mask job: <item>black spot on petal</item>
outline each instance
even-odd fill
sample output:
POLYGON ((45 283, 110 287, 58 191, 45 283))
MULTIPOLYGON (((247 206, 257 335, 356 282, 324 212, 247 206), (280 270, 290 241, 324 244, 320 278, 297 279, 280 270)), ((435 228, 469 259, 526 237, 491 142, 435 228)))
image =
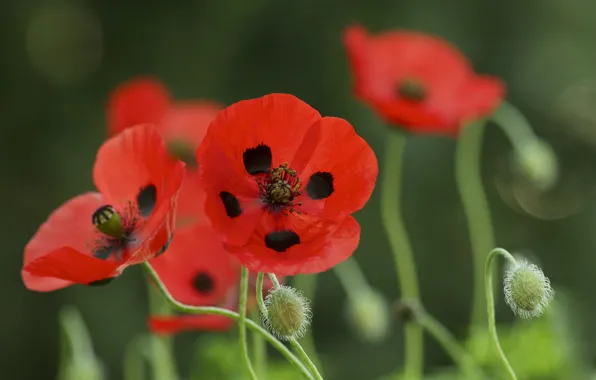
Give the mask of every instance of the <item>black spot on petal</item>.
POLYGON ((223 190, 219 195, 225 208, 226 213, 230 218, 234 218, 240 216, 242 212, 238 199, 232 194, 223 190))
POLYGON ((328 172, 318 172, 313 174, 312 174, 307 185, 306 190, 307 193, 310 198, 315 200, 327 198, 333 193, 334 189, 334 179, 332 174, 328 172))
POLYGON ((271 168, 272 162, 272 154, 271 150, 268 146, 263 144, 259 144, 258 146, 251 148, 247 149, 243 154, 243 158, 244 164, 246 170, 249 174, 254 175, 267 172, 271 168))
POLYGON ((157 190, 155 185, 149 184, 140 190, 137 196, 137 202, 138 208, 140 215, 146 218, 150 216, 155 206, 157 198, 157 190))
POLYGON ((202 295, 206 295, 210 293, 210 292, 214 290, 215 284, 214 279, 208 273, 204 272, 199 272, 193 277, 192 281, 192 285, 194 289, 198 291, 202 295))
POLYGON ((88 286, 94 286, 92 287, 99 286, 103 286, 108 284, 112 282, 116 277, 110 277, 108 278, 92 282, 89 283, 88 286))
POLYGON ((278 252, 284 252, 291 247, 295 245, 300 243, 300 238, 295 232, 287 230, 283 230, 281 231, 275 231, 270 233, 265 236, 265 245, 269 248, 274 250, 278 252))

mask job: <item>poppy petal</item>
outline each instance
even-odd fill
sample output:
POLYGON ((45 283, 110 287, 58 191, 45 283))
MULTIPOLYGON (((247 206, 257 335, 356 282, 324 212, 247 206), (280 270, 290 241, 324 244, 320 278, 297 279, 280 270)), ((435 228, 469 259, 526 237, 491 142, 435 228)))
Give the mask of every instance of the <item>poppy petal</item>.
POLYGON ((112 136, 134 125, 146 123, 160 125, 163 118, 170 105, 170 97, 166 88, 158 81, 149 77, 138 77, 123 83, 117 87, 112 93, 108 102, 108 108, 107 112, 109 135, 112 136))
MULTIPOLYGON (((59 207, 49 215, 48 219, 43 223, 25 247, 24 252, 24 266, 49 253, 63 247, 70 247, 76 251, 91 255, 95 242, 99 239, 99 234, 92 222, 92 215, 102 204, 102 196, 96 192, 89 192, 74 197, 59 207)), ((29 289, 41 291, 50 291, 70 285, 69 281, 47 278, 34 277, 27 273, 23 272, 23 280, 29 289)))
POLYGON ((226 331, 230 329, 234 323, 233 319, 217 315, 182 315, 180 316, 153 316, 149 318, 148 325, 151 332, 162 335, 170 335, 185 331, 226 331))
MULTIPOLYGON (((119 275, 119 263, 112 261, 106 261, 82 253, 70 247, 62 247, 46 254, 30 262, 24 266, 23 271, 28 273, 32 277, 28 277, 29 282, 24 282, 29 289, 38 290, 35 284, 34 277, 49 277, 55 279, 60 279, 71 283, 86 284, 114 277, 119 275)), ((47 291, 52 289, 42 289, 47 291)))
POLYGON ((167 154, 164 141, 153 125, 145 124, 130 128, 106 141, 99 149, 93 172, 96 185, 102 194, 106 203, 114 205, 128 205, 133 204, 138 212, 146 221, 137 233, 137 240, 140 245, 129 259, 127 265, 137 264, 162 252, 167 246, 175 227, 174 222, 177 197, 183 182, 185 167, 184 163, 172 159, 167 154))
POLYGON ((388 31, 372 37, 362 26, 356 25, 345 29, 344 41, 354 80, 354 91, 358 97, 375 109, 382 119, 390 123, 416 133, 429 133, 456 136, 460 128, 468 119, 480 117, 493 109, 502 98, 491 89, 488 96, 478 96, 481 100, 479 106, 474 94, 474 86, 468 87, 467 83, 474 80, 476 75, 466 57, 454 46, 438 37, 407 31, 388 31), (466 95, 461 94, 462 88, 466 88, 466 95))
POLYGON ((493 112, 503 98, 505 97, 506 89, 503 83, 497 78, 486 76, 476 76, 468 80, 464 85, 460 87, 459 94, 462 100, 460 103, 464 108, 462 112, 466 121, 470 121, 491 113, 493 112))
POLYGON ((203 141, 197 152, 197 160, 200 164, 199 170, 207 193, 206 212, 217 231, 222 232, 227 243, 240 246, 246 243, 260 219, 262 212, 260 205, 258 186, 253 176, 266 171, 270 168, 291 161, 313 123, 320 119, 319 113, 307 104, 292 95, 282 94, 271 94, 260 98, 240 101, 221 111, 211 124, 203 141))
POLYGON ((188 143, 193 151, 197 149, 205 136, 209 125, 223 108, 223 106, 214 102, 203 100, 190 101, 175 103, 167 110, 161 123, 163 136, 167 140, 182 140, 188 143))
POLYGON ((284 230, 269 230, 269 234, 263 231, 254 235, 249 244, 243 247, 225 246, 228 250, 234 254, 242 264, 252 271, 274 273, 281 276, 289 276, 299 274, 311 274, 323 272, 340 263, 352 255, 359 243, 360 237, 360 226, 353 217, 348 216, 340 223, 325 223, 316 228, 306 229, 300 232, 291 231, 290 227, 284 230), (279 234, 274 240, 275 244, 264 243, 271 232, 279 234), (287 248, 283 251, 281 244, 285 244, 287 248), (272 245, 275 249, 270 248, 272 245), (293 234, 297 235, 298 239, 293 234))
POLYGON ((362 208, 370 197, 375 185, 378 173, 378 164, 374 152, 363 138, 359 136, 348 122, 340 118, 324 117, 312 127, 320 129, 321 135, 315 151, 310 153, 310 160, 300 175, 302 194, 299 199, 302 204, 299 210, 310 215, 314 215, 328 219, 335 218, 342 219, 346 216, 362 208))
POLYGON ((178 198, 177 215, 177 225, 181 226, 197 222, 207 223, 206 218, 199 217, 205 214, 204 207, 206 195, 203 189, 198 171, 195 154, 196 150, 202 141, 207 131, 209 124, 223 107, 216 103, 208 101, 189 101, 172 105, 164 117, 163 122, 162 134, 169 145, 179 150, 173 153, 181 160, 187 164, 185 178, 178 198))
POLYGON ((237 284, 239 279, 238 265, 224 248, 218 236, 210 226, 200 225, 193 225, 179 229, 174 237, 166 254, 155 259, 151 260, 151 264, 168 290, 176 300, 189 305, 215 305, 222 301, 231 288, 237 284))

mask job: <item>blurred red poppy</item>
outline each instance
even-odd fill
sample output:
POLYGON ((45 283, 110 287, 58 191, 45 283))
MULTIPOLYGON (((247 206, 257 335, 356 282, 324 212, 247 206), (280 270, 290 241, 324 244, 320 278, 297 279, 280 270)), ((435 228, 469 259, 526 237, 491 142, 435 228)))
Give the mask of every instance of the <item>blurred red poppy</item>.
MULTIPOLYGON (((167 254, 152 260, 151 264, 165 286, 176 300, 187 305, 196 306, 218 306, 231 310, 237 310, 238 304, 238 286, 240 274, 240 266, 236 259, 225 250, 216 232, 210 226, 194 224, 177 230, 176 237, 172 242, 167 254)), ((179 332, 199 330, 220 331, 229 329, 235 322, 231 319, 214 315, 191 315, 187 314, 167 316, 153 315, 149 317, 149 327, 152 332, 160 334, 174 334, 179 332)), ((249 309, 256 307, 255 286, 256 273, 251 278, 249 309)), ((264 282, 263 291, 267 292, 272 285, 267 277, 264 282)))
POLYGON ((153 125, 138 125, 106 141, 99 149, 93 172, 94 180, 99 192, 90 192, 72 198, 53 212, 25 247, 22 277, 27 289, 38 291, 52 291, 75 283, 90 284, 110 279, 117 276, 128 266, 146 261, 161 254, 166 250, 174 232, 174 218, 177 198, 184 174, 184 163, 169 158, 162 138, 153 125))
POLYGON ((179 102, 173 100, 164 85, 151 77, 138 77, 121 84, 111 94, 107 108, 108 130, 110 135, 116 134, 127 128, 140 123, 152 123, 156 125, 166 140, 169 153, 174 157, 186 163, 186 174, 183 186, 179 196, 177 212, 177 225, 179 226, 194 222, 201 222, 198 216, 203 214, 205 196, 200 184, 195 153, 205 134, 209 124, 223 107, 217 103, 205 100, 195 100, 179 102))
POLYGON ((328 269, 349 257, 358 245, 360 230, 358 224, 349 215, 363 207, 372 193, 378 173, 377 161, 373 151, 346 120, 332 117, 321 117, 317 111, 294 96, 285 94, 272 94, 256 99, 241 101, 220 112, 211 125, 197 153, 198 160, 202 163, 199 169, 207 194, 206 213, 228 247, 249 270, 256 272, 265 272, 287 275, 302 273, 317 273, 328 269))
POLYGON ((486 116, 496 108, 504 97, 505 89, 504 85, 499 79, 475 74, 467 59, 453 46, 438 38, 418 33, 406 31, 391 31, 373 37, 360 25, 348 27, 343 37, 354 79, 355 94, 368 104, 386 121, 414 133, 457 136, 461 128, 466 122, 486 116))

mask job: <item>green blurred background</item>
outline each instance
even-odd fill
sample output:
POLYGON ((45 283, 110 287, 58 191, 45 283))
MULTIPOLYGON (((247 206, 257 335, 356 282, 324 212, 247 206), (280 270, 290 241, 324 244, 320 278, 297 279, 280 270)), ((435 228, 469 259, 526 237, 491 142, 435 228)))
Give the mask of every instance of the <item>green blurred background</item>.
MULTIPOLYGON (((393 28, 408 28, 440 35, 456 44, 471 60, 478 71, 499 76, 508 84, 509 100, 526 114, 539 134, 554 144, 564 172, 559 186, 549 194, 537 194, 509 171, 510 145, 496 126, 489 127, 484 152, 484 178, 490 198, 498 244, 514 252, 524 252, 538 262, 557 287, 570 290, 575 307, 572 316, 588 361, 596 354, 596 304, 594 297, 596 259, 595 208, 596 162, 596 5, 592 0, 544 1, 403 0, 399 1, 311 0, 186 0, 158 1, 10 0, 0 3, 0 38, 2 44, 0 149, 3 181, 0 191, 4 204, 0 239, 6 243, 0 267, 2 310, 0 320, 0 366, 3 379, 54 380, 58 361, 58 310, 68 303, 79 307, 91 332, 97 353, 105 362, 110 379, 121 380, 122 357, 126 344, 146 328, 147 302, 141 269, 135 267, 107 287, 91 288, 77 286, 48 294, 28 292, 20 280, 23 246, 53 209, 75 194, 92 189, 91 169, 97 149, 106 135, 104 111, 108 94, 117 84, 139 74, 151 74, 161 79, 178 99, 205 98, 228 103, 277 91, 295 94, 323 113, 348 119, 381 156, 385 129, 372 113, 353 98, 341 36, 343 27, 358 21, 375 32, 393 28)), ((465 335, 471 294, 471 254, 464 216, 455 184, 453 161, 455 141, 446 138, 415 137, 408 144, 405 186, 405 215, 419 267, 423 298, 426 308, 460 337, 465 335)), ((378 346, 360 343, 347 327, 343 313, 345 296, 333 272, 320 274, 313 327, 321 357, 334 369, 333 379, 368 380, 391 371, 402 357, 400 328, 395 328, 390 338, 378 346)), ((362 226, 361 245, 355 256, 372 284, 393 301, 399 293, 389 251, 379 218, 378 189, 366 209, 356 215, 362 226)), ((426 356, 429 370, 451 362, 435 343, 428 340, 426 356)), ((185 334, 177 338, 178 360, 185 369, 191 356, 189 347, 196 334, 185 334)), ((498 318, 505 322, 512 320, 511 312, 500 301, 498 318)))

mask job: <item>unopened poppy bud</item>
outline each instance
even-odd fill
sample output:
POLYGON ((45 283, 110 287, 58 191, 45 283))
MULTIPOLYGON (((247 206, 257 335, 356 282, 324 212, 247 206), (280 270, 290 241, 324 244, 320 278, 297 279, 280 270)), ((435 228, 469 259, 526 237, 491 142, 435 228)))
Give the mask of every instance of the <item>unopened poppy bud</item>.
POLYGON ((515 163, 517 167, 534 185, 543 190, 548 190, 555 184, 558 178, 559 172, 558 164, 556 156, 551 146, 543 141, 535 141, 524 146, 522 150, 518 152, 515 158, 515 163))
POLYGON ((361 291, 349 299, 347 306, 347 316, 350 323, 354 329, 363 340, 373 343, 379 343, 387 336, 390 328, 389 317, 389 308, 385 299, 381 293, 372 290, 361 291))
POLYGON ((309 300, 302 296, 302 294, 294 288, 283 285, 272 290, 265 299, 265 305, 268 313, 262 317, 265 325, 275 336, 281 340, 286 340, 301 338, 306 332, 310 323, 312 315, 309 305, 309 300))
POLYGON ((504 290, 506 302, 511 308, 515 314, 522 318, 527 319, 533 318, 542 315, 550 303, 554 296, 554 291, 551 287, 549 279, 545 276, 540 268, 524 259, 519 259, 507 269, 504 280, 504 290))
POLYGON ((124 228, 120 216, 111 205, 106 205, 101 207, 94 212, 92 216, 92 221, 94 225, 98 230, 106 235, 113 237, 121 237, 124 233, 124 228))

